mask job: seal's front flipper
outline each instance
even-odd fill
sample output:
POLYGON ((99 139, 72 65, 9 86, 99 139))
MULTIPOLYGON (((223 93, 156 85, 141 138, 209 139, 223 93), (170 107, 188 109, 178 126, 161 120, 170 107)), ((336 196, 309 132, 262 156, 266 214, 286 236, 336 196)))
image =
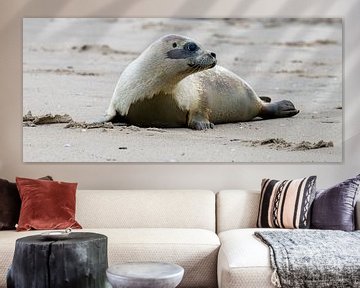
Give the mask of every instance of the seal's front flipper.
POLYGON ((193 113, 195 114, 189 113, 188 123, 188 127, 195 130, 201 130, 212 129, 214 128, 214 124, 210 122, 206 116, 200 113, 193 113))
POLYGON ((93 123, 102 123, 111 122, 112 118, 111 119, 105 115, 106 116, 102 116, 97 118, 93 120, 93 123))
POLYGON ((297 110, 292 102, 288 100, 277 101, 279 102, 269 103, 263 103, 263 106, 258 116, 264 119, 280 118, 287 117, 291 117, 299 113, 299 110, 297 110))
POLYGON ((104 123, 108 122, 117 123, 125 123, 126 121, 125 117, 121 116, 120 114, 116 113, 115 115, 111 115, 107 114, 96 119, 94 119, 93 123, 104 123))

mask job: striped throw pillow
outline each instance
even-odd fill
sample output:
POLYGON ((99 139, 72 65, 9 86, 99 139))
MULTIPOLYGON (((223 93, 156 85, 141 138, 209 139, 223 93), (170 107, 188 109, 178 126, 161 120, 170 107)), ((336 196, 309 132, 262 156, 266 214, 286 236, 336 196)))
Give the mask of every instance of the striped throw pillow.
POLYGON ((290 229, 295 228, 309 228, 310 222, 310 207, 315 195, 316 187, 316 175, 304 178, 291 180, 278 181, 280 180, 263 179, 261 186, 261 195, 257 223, 257 227, 268 228, 286 228, 290 229))

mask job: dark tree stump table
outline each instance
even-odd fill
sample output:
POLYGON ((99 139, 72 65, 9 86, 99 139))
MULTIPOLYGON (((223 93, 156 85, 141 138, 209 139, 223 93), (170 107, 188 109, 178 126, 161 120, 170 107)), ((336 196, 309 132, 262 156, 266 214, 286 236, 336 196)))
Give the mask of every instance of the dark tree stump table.
POLYGON ((7 283, 7 288, 98 288, 106 287, 106 270, 108 266, 107 253, 107 236, 95 233, 79 232, 72 232, 66 239, 58 240, 49 240, 40 235, 31 236, 20 238, 16 241, 14 257, 13 262, 8 274, 7 283))

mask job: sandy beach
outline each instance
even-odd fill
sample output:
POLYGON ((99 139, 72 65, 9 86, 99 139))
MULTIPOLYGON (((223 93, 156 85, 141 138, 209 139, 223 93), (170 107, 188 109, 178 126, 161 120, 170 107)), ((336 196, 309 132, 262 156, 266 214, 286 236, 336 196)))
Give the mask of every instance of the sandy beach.
POLYGON ((76 122, 93 122, 104 114, 108 106, 117 81, 123 69, 157 38, 170 33, 185 35, 194 39, 217 54, 218 64, 234 72, 248 82, 259 95, 271 97, 273 101, 285 99, 292 101, 300 112, 296 117, 268 120, 255 119, 248 122, 215 125, 214 129, 199 131, 183 128, 164 129, 155 127, 147 128, 119 125, 89 129, 89 127, 66 128, 66 123, 44 125, 23 123, 23 162, 239 162, 243 163, 254 162, 264 163, 271 162, 341 162, 343 158, 342 37, 342 25, 340 20, 328 19, 159 19, 152 18, 95 19, 48 19, 24 18, 23 23, 23 116, 30 111, 33 116, 67 114, 76 122))

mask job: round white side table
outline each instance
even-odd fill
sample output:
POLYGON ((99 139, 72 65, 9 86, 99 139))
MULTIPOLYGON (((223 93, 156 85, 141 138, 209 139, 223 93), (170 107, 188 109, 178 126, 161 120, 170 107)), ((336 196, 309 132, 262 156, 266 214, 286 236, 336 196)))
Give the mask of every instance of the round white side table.
POLYGON ((158 262, 135 262, 129 263, 119 264, 109 267, 106 272, 108 280, 114 288, 173 288, 177 287, 183 278, 184 270, 181 266, 175 264, 158 262))

